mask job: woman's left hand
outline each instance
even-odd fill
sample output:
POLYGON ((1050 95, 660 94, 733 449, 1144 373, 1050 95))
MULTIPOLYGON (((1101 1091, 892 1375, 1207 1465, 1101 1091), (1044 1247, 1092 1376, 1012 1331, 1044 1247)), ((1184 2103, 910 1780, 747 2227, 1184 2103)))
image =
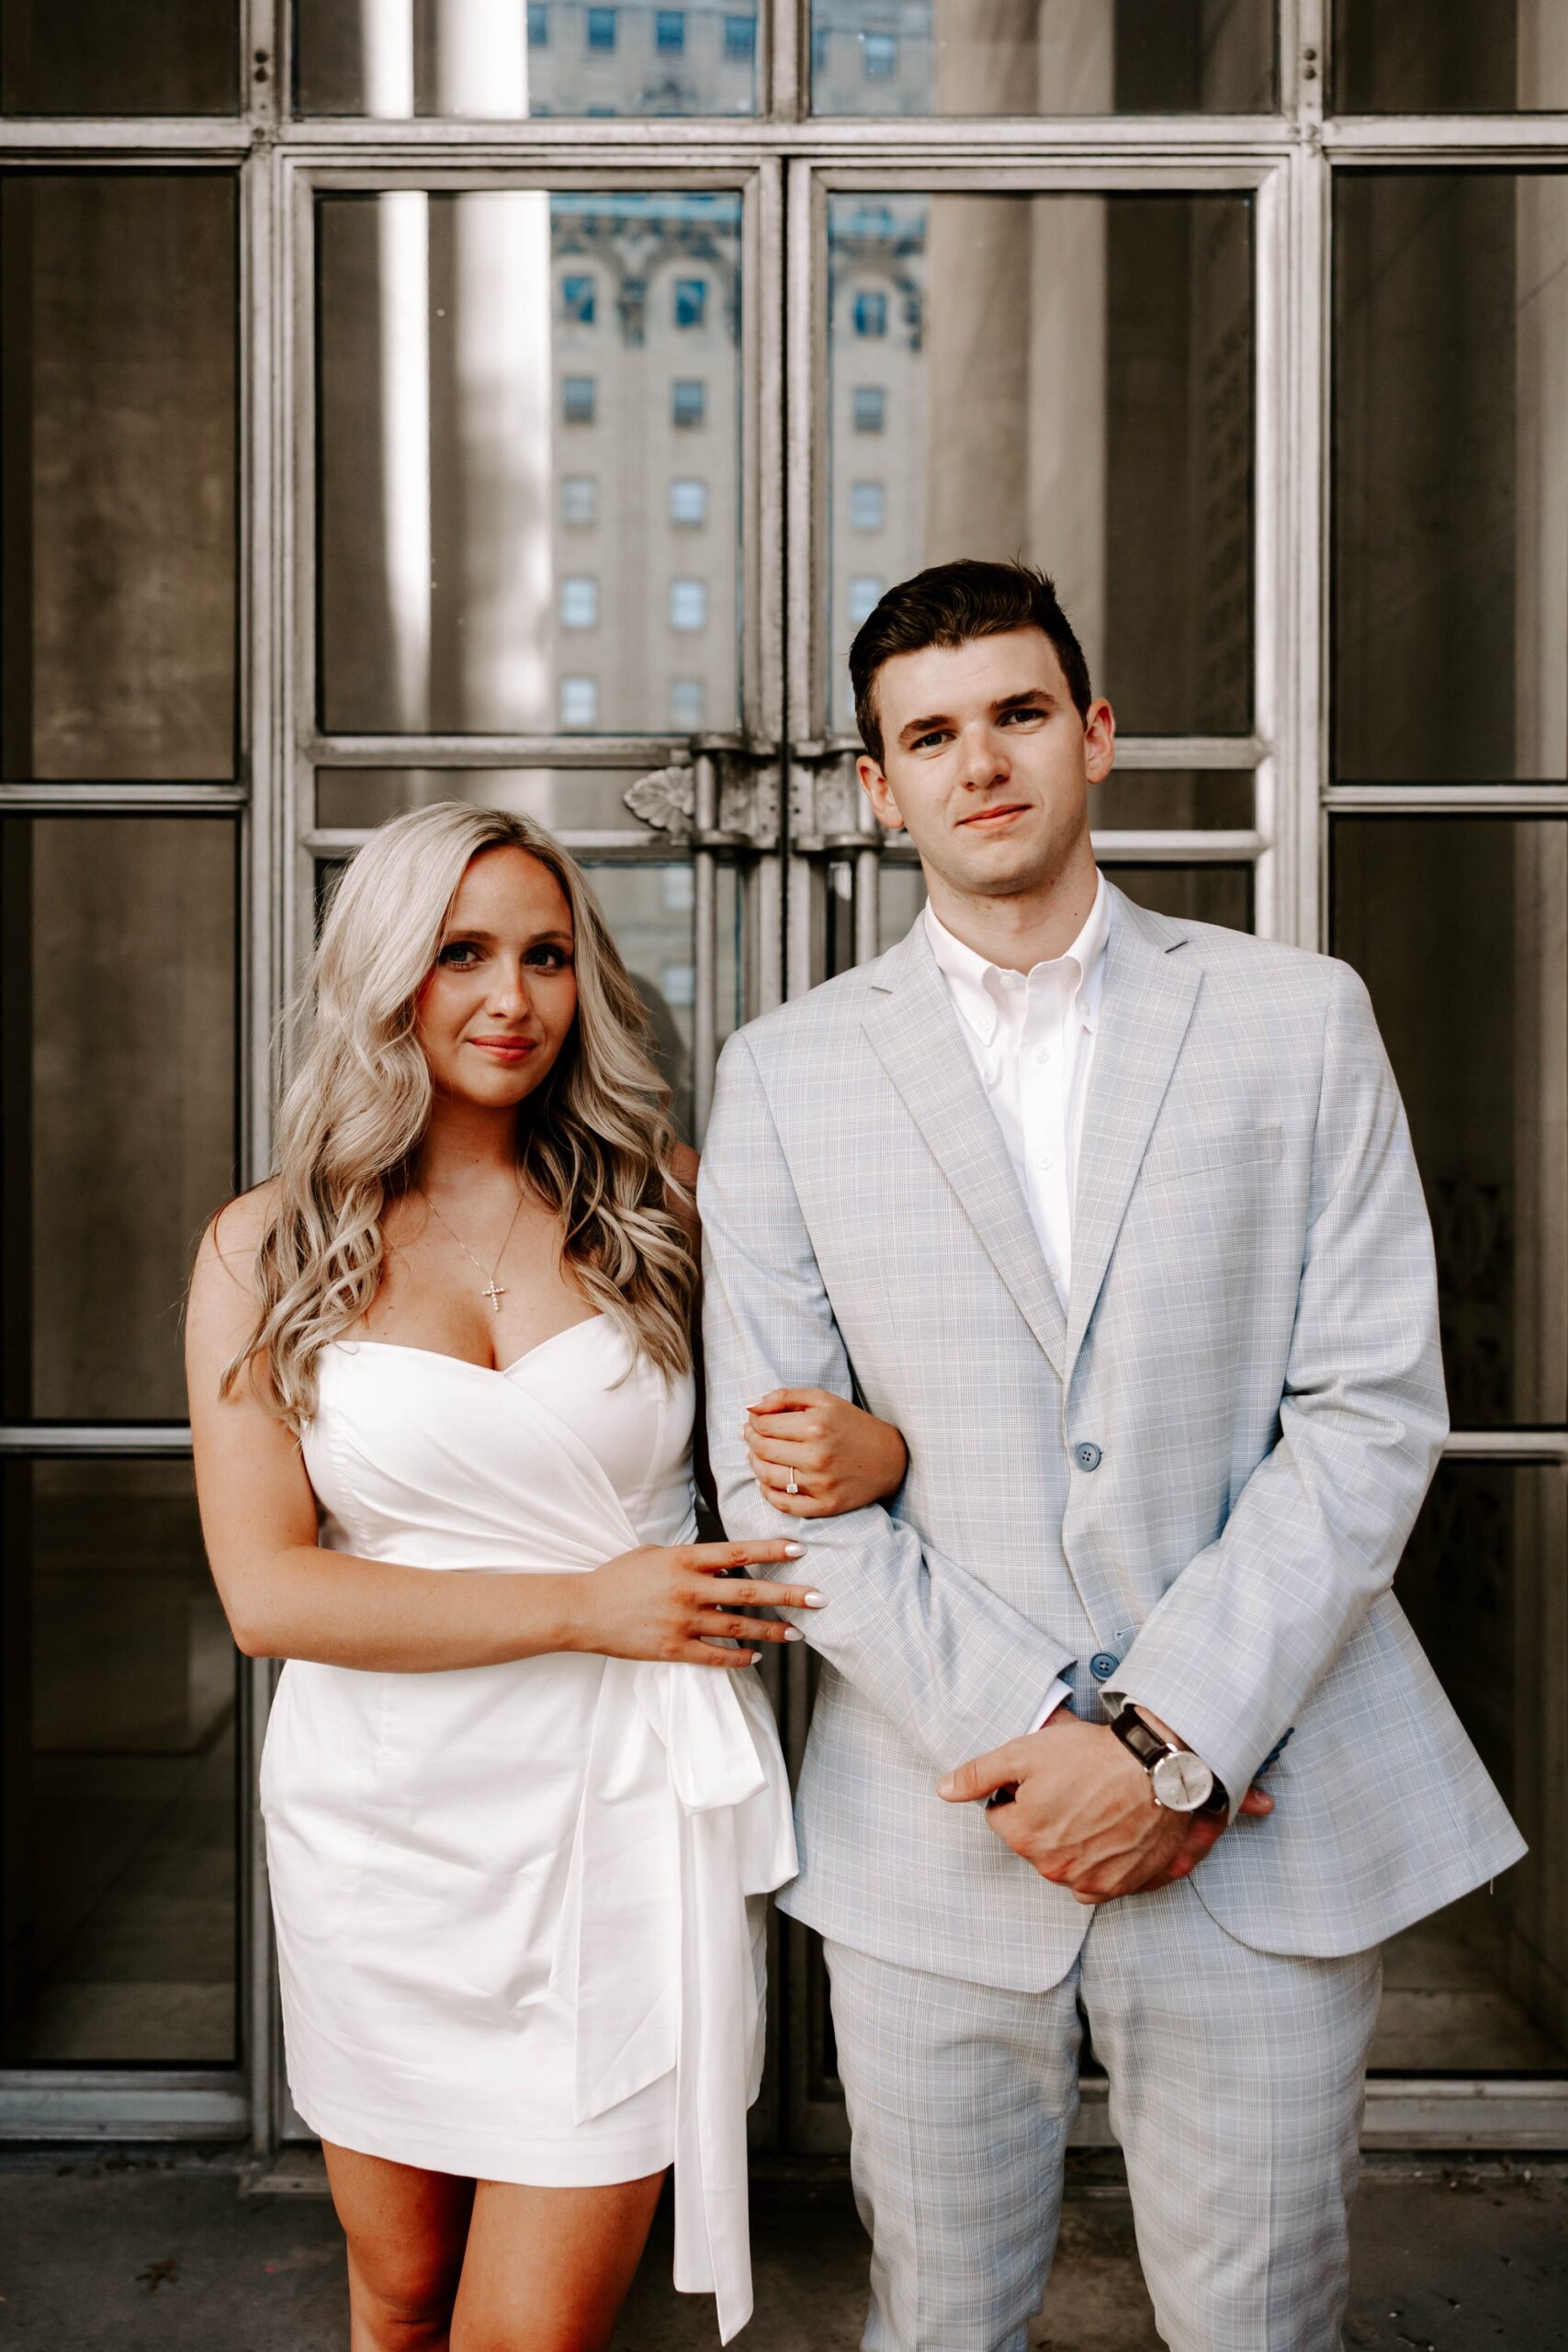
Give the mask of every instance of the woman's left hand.
POLYGON ((898 1430, 824 1388, 776 1389, 748 1408, 743 1431, 754 1475, 767 1501, 781 1513, 805 1518, 838 1515, 889 1497, 903 1480, 909 1457, 898 1430))

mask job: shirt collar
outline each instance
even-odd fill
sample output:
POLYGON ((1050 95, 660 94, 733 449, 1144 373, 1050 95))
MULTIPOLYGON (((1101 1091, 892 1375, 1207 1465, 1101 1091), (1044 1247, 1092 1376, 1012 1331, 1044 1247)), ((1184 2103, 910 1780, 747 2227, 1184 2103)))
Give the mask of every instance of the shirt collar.
MULTIPOLYGON (((955 936, 936 915, 928 899, 924 911, 927 938, 959 1012, 970 1028, 984 1041, 991 1039, 998 1020, 998 1000, 1004 981, 1002 970, 955 936)), ((1078 968, 1074 996, 1084 1027, 1092 1034, 1097 1026, 1110 928, 1110 900, 1103 875, 1100 875, 1092 907, 1078 934, 1061 957, 1035 966, 1031 972, 1053 972, 1070 963, 1078 968)))

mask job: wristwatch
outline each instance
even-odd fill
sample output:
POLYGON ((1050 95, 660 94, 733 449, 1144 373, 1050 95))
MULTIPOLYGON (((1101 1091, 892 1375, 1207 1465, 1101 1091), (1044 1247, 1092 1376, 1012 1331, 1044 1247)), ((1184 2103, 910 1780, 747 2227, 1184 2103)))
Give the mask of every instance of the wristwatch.
POLYGON ((1110 1719, 1110 1727, 1148 1772, 1155 1802, 1168 1811, 1191 1814, 1214 1808, 1216 1790, 1224 1800, 1212 1770, 1193 1752, 1173 1747, 1150 1728, 1130 1702, 1124 1701, 1110 1719))

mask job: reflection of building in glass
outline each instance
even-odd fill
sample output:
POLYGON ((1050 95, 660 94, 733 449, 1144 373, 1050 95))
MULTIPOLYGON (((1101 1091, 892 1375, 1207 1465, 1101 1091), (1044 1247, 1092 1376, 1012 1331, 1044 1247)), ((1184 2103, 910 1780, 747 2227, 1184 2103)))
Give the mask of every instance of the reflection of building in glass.
POLYGON ((508 191, 325 198, 321 210, 322 341, 321 573, 324 718, 331 729, 658 732, 736 724, 739 608, 739 198, 728 194, 508 191))

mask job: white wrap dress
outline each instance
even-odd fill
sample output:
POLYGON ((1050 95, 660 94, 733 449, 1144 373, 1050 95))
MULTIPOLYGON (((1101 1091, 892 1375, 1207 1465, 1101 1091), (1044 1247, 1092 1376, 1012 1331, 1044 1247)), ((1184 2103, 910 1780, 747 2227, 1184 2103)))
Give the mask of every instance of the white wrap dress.
MULTIPOLYGON (((554 2186, 615 2183, 675 2165, 677 2288, 715 2294, 725 2341, 750 2313, 744 2116, 761 2077, 764 1897, 796 1869, 786 1780, 771 1712, 751 1673, 558 1653, 488 1668, 390 1674, 291 1661, 284 1668, 267 1729, 261 1783, 291 2094, 319 2135, 346 2148, 465 2177, 554 2186)), ((323 1513, 321 1574, 332 1575, 330 1550, 455 1573, 586 1572, 636 1545, 692 1541, 692 1382, 668 1382, 602 1316, 568 1329, 501 1372, 404 1346, 354 1340, 327 1346, 303 1458, 323 1513)))

